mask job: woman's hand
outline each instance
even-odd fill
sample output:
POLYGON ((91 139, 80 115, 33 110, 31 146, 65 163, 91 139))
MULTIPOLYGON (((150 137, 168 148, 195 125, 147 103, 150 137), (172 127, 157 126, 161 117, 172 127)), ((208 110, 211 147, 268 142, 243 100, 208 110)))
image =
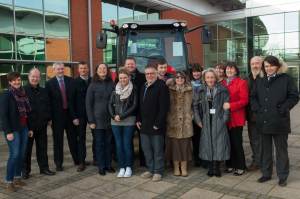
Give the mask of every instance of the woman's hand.
POLYGON ((9 141, 13 141, 14 138, 14 134, 12 133, 8 133, 6 136, 7 140, 9 141))
POLYGON ((138 129, 141 129, 141 122, 136 122, 136 125, 138 129))
POLYGON ((89 125, 91 129, 95 129, 96 128, 96 124, 93 123, 89 124, 89 125))
POLYGON ((28 135, 31 139, 33 136, 33 131, 31 129, 28 133, 28 135))
POLYGON ((120 122, 121 120, 119 115, 116 115, 114 118, 114 119, 116 122, 120 122))
POLYGON ((197 124, 201 129, 203 127, 201 122, 197 123, 197 124))
POLYGON ((230 109, 230 103, 226 102, 223 104, 223 109, 226 110, 230 109))

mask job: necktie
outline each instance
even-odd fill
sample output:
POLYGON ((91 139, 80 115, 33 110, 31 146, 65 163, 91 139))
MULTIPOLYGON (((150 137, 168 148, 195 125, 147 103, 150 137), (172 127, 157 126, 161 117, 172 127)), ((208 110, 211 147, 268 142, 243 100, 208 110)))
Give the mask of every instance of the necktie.
POLYGON ((59 82, 60 90, 62 98, 63 104, 63 109, 67 109, 68 107, 67 102, 67 98, 65 88, 64 79, 62 78, 60 78, 59 82))

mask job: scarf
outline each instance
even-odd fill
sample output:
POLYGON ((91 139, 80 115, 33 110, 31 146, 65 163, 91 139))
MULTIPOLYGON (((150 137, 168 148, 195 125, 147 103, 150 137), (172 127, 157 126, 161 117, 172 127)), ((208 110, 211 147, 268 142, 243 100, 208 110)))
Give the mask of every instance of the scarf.
POLYGON ((235 76, 231 77, 226 79, 226 83, 228 86, 231 82, 233 80, 237 77, 235 76))
POLYGON ((13 96, 16 101, 18 110, 21 117, 28 117, 28 114, 31 110, 31 108, 28 97, 27 96, 24 89, 22 88, 16 89, 10 86, 8 90, 11 92, 13 96))
POLYGON ((209 101, 212 101, 214 97, 215 96, 217 91, 217 87, 215 85, 212 89, 208 87, 207 88, 206 96, 209 101))
POLYGON ((131 81, 129 81, 128 85, 123 88, 121 86, 120 82, 117 83, 116 88, 116 94, 120 95, 120 99, 123 100, 128 98, 131 94, 133 89, 133 85, 131 81))

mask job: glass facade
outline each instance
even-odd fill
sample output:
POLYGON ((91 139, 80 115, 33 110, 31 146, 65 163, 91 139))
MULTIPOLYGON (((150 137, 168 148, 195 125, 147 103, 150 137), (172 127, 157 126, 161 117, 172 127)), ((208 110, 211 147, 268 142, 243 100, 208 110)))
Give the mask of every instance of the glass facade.
POLYGON ((249 67, 249 61, 252 56, 257 55, 263 56, 272 55, 279 57, 287 63, 289 67, 288 73, 290 73, 299 87, 300 49, 300 11, 296 11, 292 12, 288 12, 257 16, 243 18, 208 24, 213 35, 213 40, 211 44, 204 45, 204 54, 205 66, 209 67, 213 66, 217 63, 229 60, 236 61, 242 72, 242 74, 246 74, 249 67))
POLYGON ((43 73, 42 82, 44 82, 46 78, 46 64, 28 64, 28 62, 43 61, 70 61, 70 42, 69 19, 69 0, 0 0, 0 84, 0 88, 6 87, 6 74, 11 71, 17 71, 21 72, 23 78, 26 82, 28 71, 33 67, 38 67, 43 73))
MULTIPOLYGON (((102 0, 102 28, 110 28, 109 22, 112 20, 117 20, 118 25, 122 25, 124 22, 136 20, 138 21, 151 20, 157 20, 160 18, 159 11, 130 3, 125 1, 109 0, 102 0)), ((108 36, 107 45, 106 49, 103 52, 104 63, 115 65, 116 64, 117 46, 117 37, 115 33, 107 32, 108 36)))

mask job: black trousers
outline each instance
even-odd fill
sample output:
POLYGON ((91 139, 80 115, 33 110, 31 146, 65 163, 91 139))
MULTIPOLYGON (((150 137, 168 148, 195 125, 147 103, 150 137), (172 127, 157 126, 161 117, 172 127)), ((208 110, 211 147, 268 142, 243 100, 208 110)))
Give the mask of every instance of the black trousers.
POLYGON ((261 164, 261 160, 262 142, 262 138, 261 134, 256 126, 256 124, 257 123, 248 121, 248 134, 251 148, 252 152, 252 163, 258 166, 262 165, 261 164))
POLYGON ((31 163, 32 149, 34 141, 35 141, 36 147, 36 155, 38 164, 40 171, 47 170, 49 169, 48 161, 47 148, 47 126, 46 126, 43 128, 38 130, 34 130, 33 133, 34 133, 32 138, 31 136, 28 140, 27 147, 24 158, 23 167, 23 171, 21 172, 29 174, 31 171, 31 163))
POLYGON ((281 179, 287 179, 289 174, 289 166, 288 145, 288 134, 262 134, 262 160, 261 169, 263 176, 267 177, 271 177, 272 176, 273 168, 273 142, 275 146, 276 156, 276 166, 277 176, 281 179))
POLYGON ((242 136, 243 128, 242 126, 240 127, 236 127, 229 129, 229 133, 231 148, 230 156, 230 160, 226 161, 226 164, 227 168, 231 168, 245 170, 246 168, 245 158, 243 146, 243 138, 242 136))
POLYGON ((73 159, 74 164, 77 165, 79 164, 78 153, 78 147, 77 136, 70 116, 69 115, 67 110, 66 109, 60 117, 60 120, 52 120, 53 138, 54 158, 54 162, 56 166, 56 167, 60 167, 63 165, 64 153, 63 149, 64 147, 64 130, 66 131, 69 148, 71 154, 73 159))
POLYGON ((193 121, 193 135, 192 139, 193 147, 193 153, 194 161, 198 162, 200 161, 199 154, 199 146, 200 142, 201 132, 202 129, 193 121))
POLYGON ((76 131, 78 144, 78 158, 79 164, 83 164, 85 163, 86 155, 86 135, 87 119, 85 118, 80 118, 79 121, 79 125, 74 127, 76 131))
POLYGON ((93 158, 93 162, 97 162, 96 155, 96 142, 95 133, 93 129, 91 129, 92 135, 92 148, 93 158))

